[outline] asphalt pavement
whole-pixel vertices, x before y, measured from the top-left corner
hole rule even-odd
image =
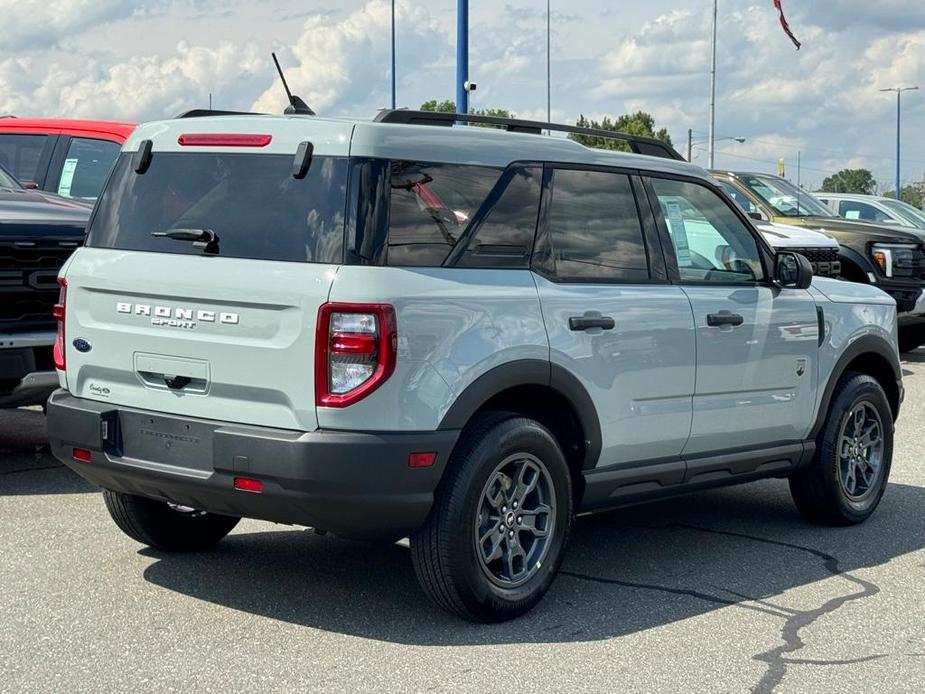
[[[141,547],[115,529],[96,490],[56,462],[47,452],[42,412],[19,410],[0,414],[0,692],[199,691],[445,692],[627,692],[925,692],[925,434],[925,350],[904,360],[907,397],[898,425],[890,486],[876,515],[863,526],[843,529],[816,528],[804,522],[792,506],[785,481],[775,480],[579,519],[562,573],[541,605],[525,618],[492,627],[460,622],[431,606],[417,587],[406,547],[352,542],[258,521],[244,521],[214,552],[171,556]]]

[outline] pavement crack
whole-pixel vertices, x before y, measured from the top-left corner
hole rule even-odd
[[[879,593],[880,589],[877,585],[842,570],[838,558],[815,548],[732,531],[727,531],[686,524],[679,524],[675,526],[700,532],[744,539],[774,546],[782,547],[806,553],[821,559],[826,570],[834,577],[842,578],[859,587],[858,591],[831,599],[816,609],[797,611],[787,617],[781,631],[783,643],[779,646],[753,656],[755,660],[765,662],[768,668],[765,674],[752,690],[756,694],[771,692],[781,683],[786,673],[788,664],[818,664],[835,665],[868,662],[885,656],[874,655],[852,660],[838,661],[806,661],[786,657],[799,651],[806,645],[799,633],[821,618],[836,611],[848,603],[869,598]]]
[[[693,598],[724,606],[738,607],[768,614],[779,617],[786,616],[774,610],[743,604],[738,601],[726,599],[711,594],[693,590],[674,588],[654,584],[650,584],[613,579],[569,571],[559,571],[560,575],[564,575],[581,580],[636,589],[649,590]]]

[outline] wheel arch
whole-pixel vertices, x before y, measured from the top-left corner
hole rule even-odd
[[[839,381],[846,372],[853,371],[867,374],[877,380],[886,393],[892,411],[893,421],[897,418],[903,395],[901,368],[893,346],[883,338],[871,335],[866,335],[852,342],[838,359],[827,381],[810,438],[816,438],[824,425],[834,393]]]
[[[463,429],[474,416],[482,412],[493,410],[514,412],[536,419],[549,428],[559,441],[570,467],[576,479],[581,477],[581,471],[595,467],[603,444],[600,423],[593,400],[578,378],[563,367],[541,360],[516,360],[496,367],[481,375],[462,391],[441,421],[438,429]]]
[[[847,277],[850,281],[855,281],[870,284],[869,274],[872,273],[876,276],[876,271],[872,263],[860,253],[853,249],[843,245],[839,247],[839,259],[843,268],[843,276]],[[844,272],[844,268],[849,268],[854,271],[852,274],[860,274],[856,277],[849,277]]]

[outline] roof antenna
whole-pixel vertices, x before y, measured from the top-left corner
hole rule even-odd
[[[294,114],[315,115],[315,113],[299,96],[293,95],[289,88],[283,72],[274,51],[271,55],[286,92],[290,105],[285,108],[284,114],[290,115]]]

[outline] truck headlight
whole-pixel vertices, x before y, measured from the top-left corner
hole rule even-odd
[[[917,246],[913,244],[874,244],[871,248],[871,256],[884,276],[890,278],[897,276],[911,276],[914,271],[914,252]]]

